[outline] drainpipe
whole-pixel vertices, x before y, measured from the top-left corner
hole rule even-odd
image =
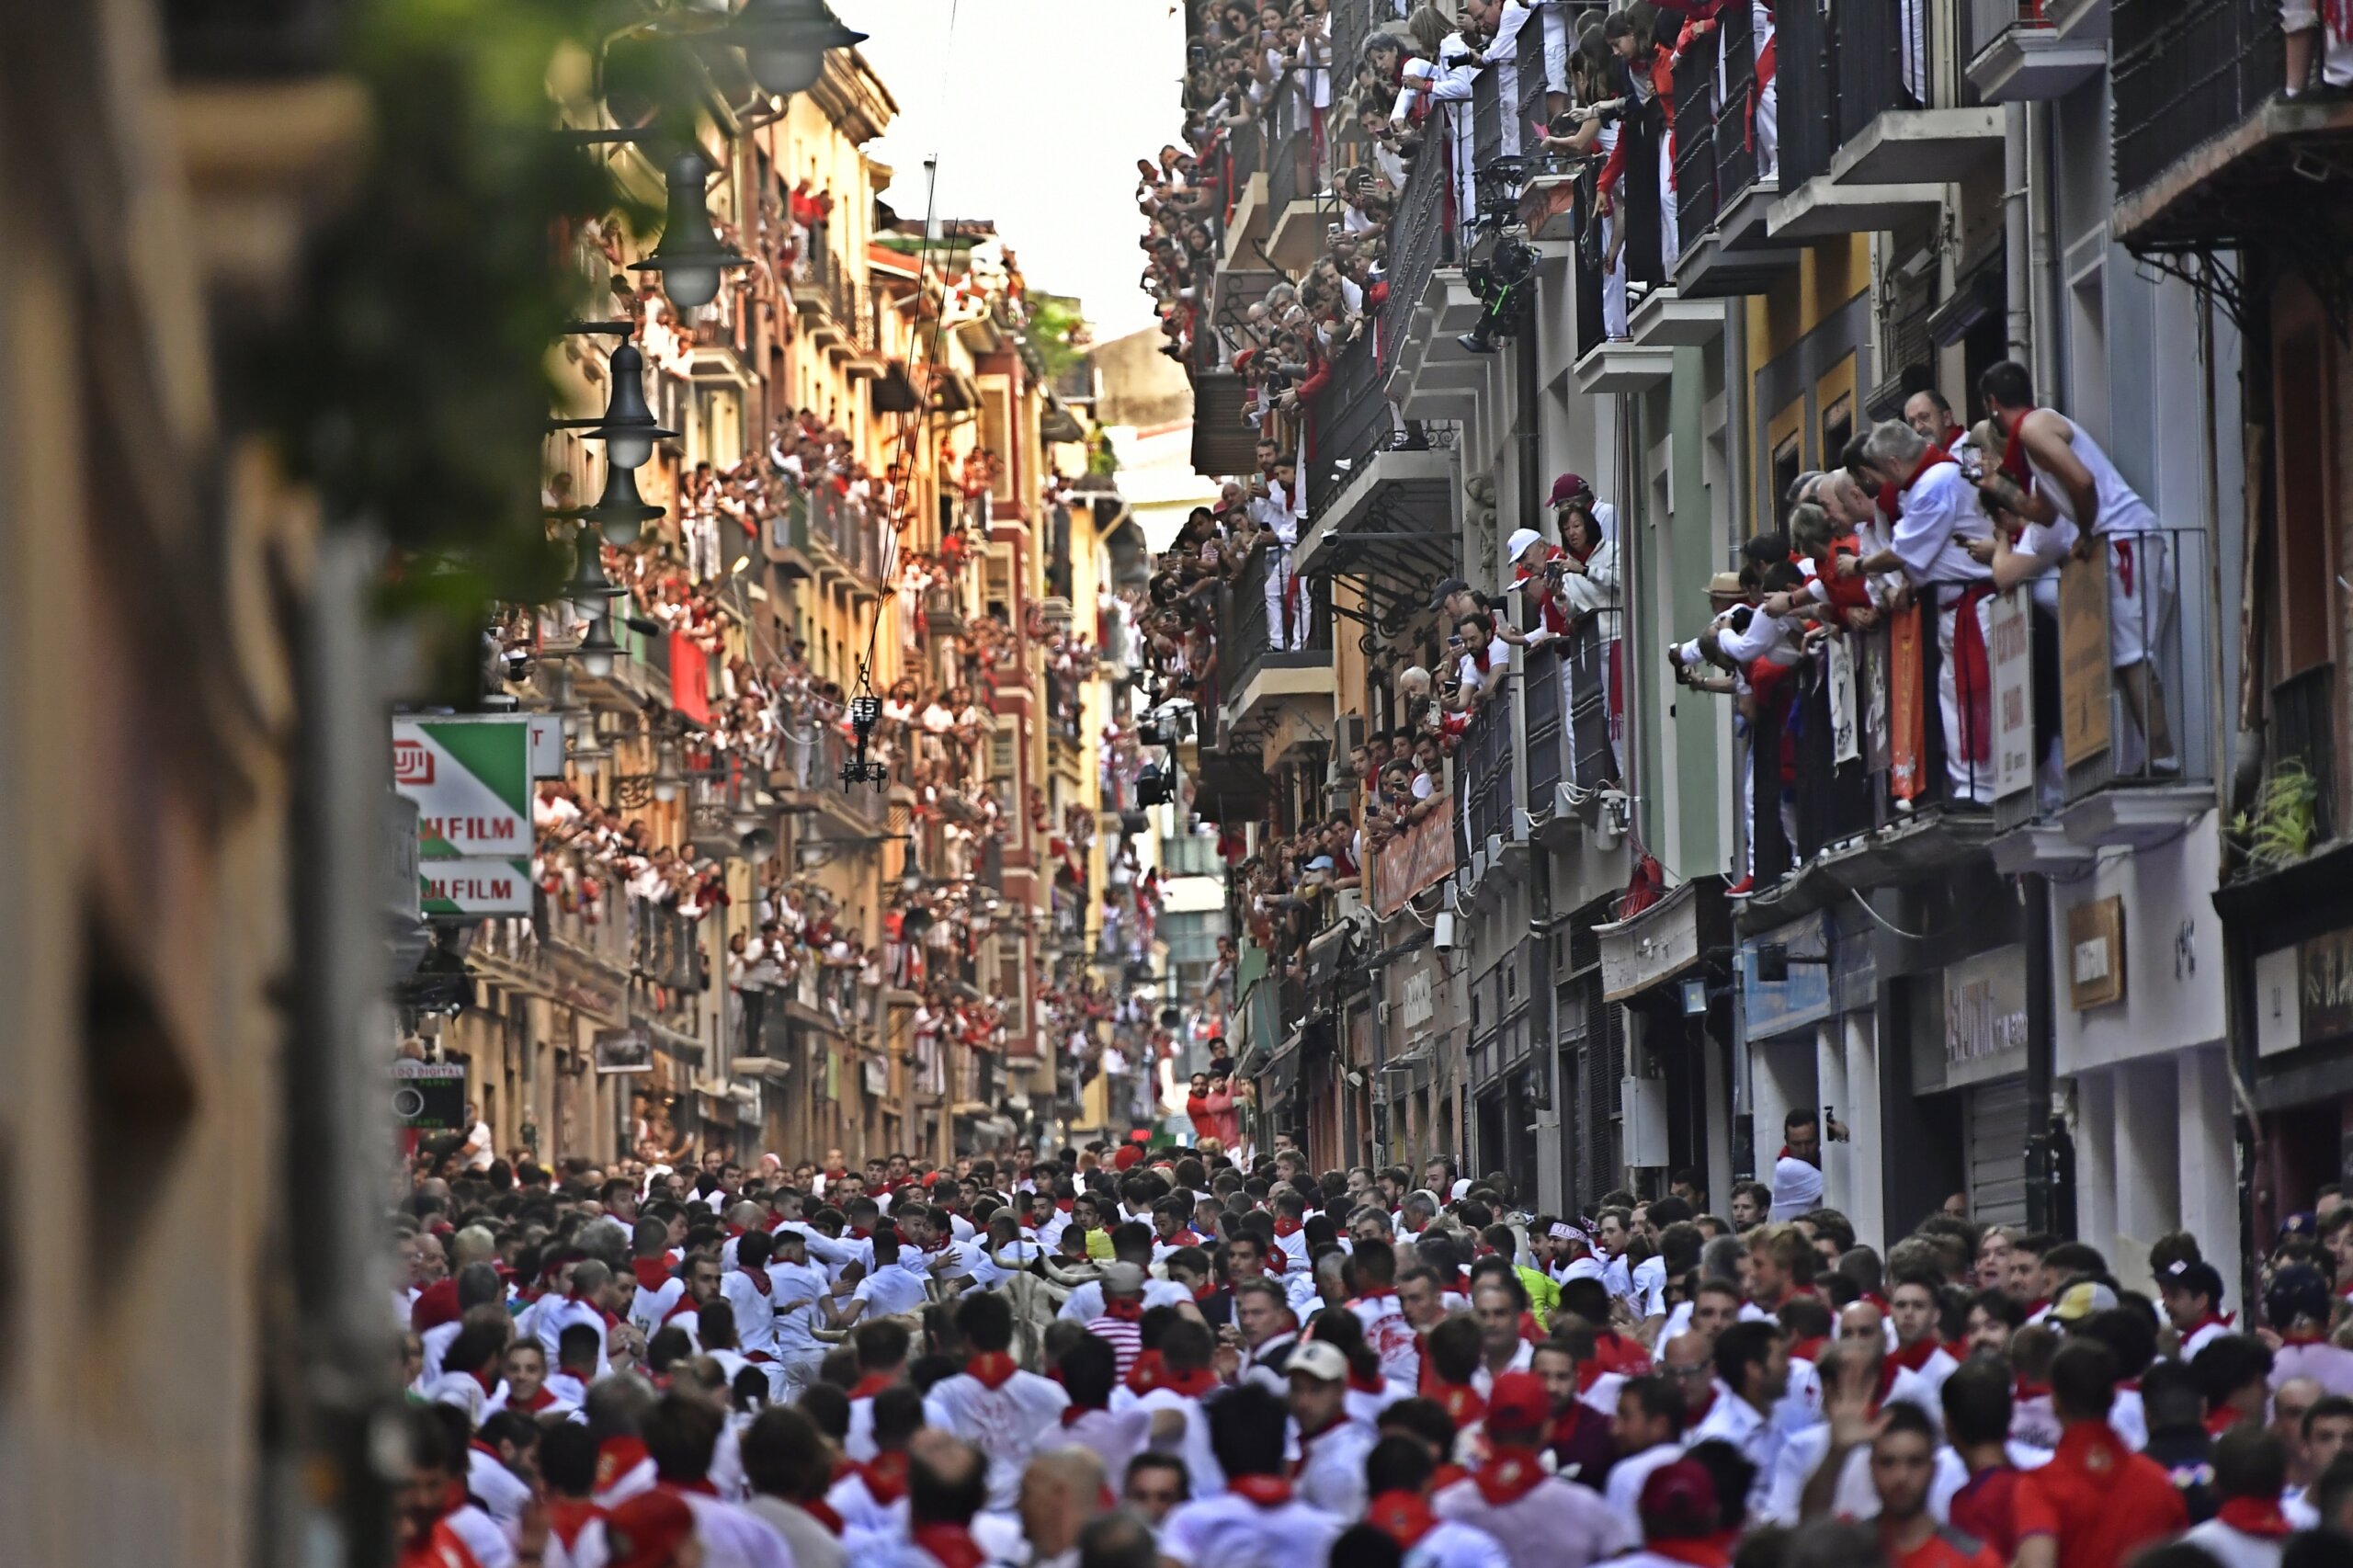
[[[2056,240],[2055,182],[2052,111],[2049,102],[2035,102],[2027,106],[2030,251],[2033,362],[2031,367],[2036,387],[2046,403],[2059,398],[2060,359],[2059,352],[2060,292]]]
[[[2028,105],[2015,102],[2005,105],[2005,155],[2004,182],[2006,310],[2006,339],[2010,357],[2022,362],[2029,360],[2037,336],[2031,332],[2031,245],[2029,191]]]

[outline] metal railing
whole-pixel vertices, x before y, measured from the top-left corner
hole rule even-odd
[[[885,794],[870,784],[858,783],[845,789],[839,777],[842,764],[855,756],[855,744],[843,734],[838,719],[827,720],[811,716],[787,725],[777,751],[781,787],[835,800],[847,814],[877,824],[887,818],[888,803]]]
[[[1396,423],[1383,387],[1371,333],[1347,346],[1332,364],[1329,381],[1308,406],[1309,454],[1306,479],[1310,517],[1319,516],[1364,460],[1387,446]]]
[[[1411,170],[1390,229],[1390,251],[1385,277],[1390,290],[1380,315],[1375,346],[1381,367],[1387,368],[1408,337],[1412,315],[1435,269],[1453,263],[1456,255],[1454,228],[1443,220],[1447,188],[1443,129],[1434,123]]]
[[[2333,837],[2338,756],[2335,705],[2335,665],[2320,664],[2274,686],[2271,692],[2271,732],[2269,756],[2274,766],[2290,761],[2301,766],[2313,786],[2313,842],[2323,843]]]
[[[1222,699],[1240,692],[1273,650],[1270,646],[1266,587],[1268,574],[1281,553],[1280,547],[1273,544],[1252,553],[1238,578],[1221,591],[1217,633],[1217,684]],[[1309,598],[1306,646],[1287,653],[1329,655],[1332,646],[1332,622],[1326,585],[1300,578],[1295,592]]]
[[[1840,141],[1836,45],[1837,34],[1835,18],[1812,3],[1776,7],[1776,38],[1780,188],[1785,192],[1826,171]]]
[[[2244,120],[2279,87],[2284,78],[2284,48],[2278,0],[2110,0],[2112,139],[2115,186],[2120,198],[2137,192],[2188,151]]]
[[[1521,684],[1527,758],[1526,805],[1533,812],[1550,811],[1553,803],[1554,788],[1564,777],[1567,718],[1562,674],[1565,648],[1555,641],[1524,651]]]
[[[1711,138],[1714,161],[1715,211],[1720,214],[1761,177],[1772,177],[1775,169],[1764,165],[1754,133],[1752,96],[1756,92],[1755,36],[1752,9],[1742,5],[1722,7],[1715,33],[1722,93],[1715,106]]]
[[[699,924],[671,907],[642,899],[633,899],[632,905],[632,970],[651,983],[684,994],[702,991],[707,971],[699,945]]]
[[[884,525],[874,508],[853,497],[838,494],[822,476],[808,494],[808,536],[825,544],[849,570],[870,580],[879,581],[884,572],[886,547],[883,538]]]
[[[1510,836],[1513,807],[1517,802],[1510,704],[1499,697],[1485,703],[1470,721],[1457,752],[1456,765],[1463,793],[1463,818],[1468,845],[1475,852],[1493,835]]]
[[[1677,220],[1679,236],[1693,240],[1714,224],[1719,209],[1713,110],[1722,29],[1712,29],[1686,47],[1675,63],[1673,100]]]
[[[1577,626],[1566,639],[1562,657],[1566,662],[1569,686],[1567,721],[1571,776],[1580,790],[1590,791],[1619,780],[1611,693],[1619,677],[1612,665],[1622,656],[1620,639],[1604,639],[1597,620],[1589,618]]]
[[[1959,51],[1964,67],[2011,28],[2043,28],[2050,25],[2045,16],[2043,0],[1964,0],[1957,18],[1961,32]]]

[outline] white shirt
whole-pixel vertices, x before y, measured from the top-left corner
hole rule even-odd
[[[1377,1437],[1370,1427],[1344,1417],[1311,1441],[1293,1435],[1299,1449],[1299,1466],[1292,1483],[1298,1497],[1344,1522],[1353,1523],[1363,1517],[1369,1500],[1365,1460]]]
[[[1058,1416],[1056,1429],[1047,1435],[1040,1446],[1042,1449],[1075,1447],[1093,1452],[1102,1465],[1107,1484],[1116,1491],[1122,1489],[1129,1464],[1151,1441],[1154,1397],[1180,1398],[1157,1389],[1125,1410],[1088,1410],[1063,1426]],[[1206,1495],[1196,1480],[1190,1495],[1197,1497]],[[1188,1471],[1192,1469],[1189,1448],[1186,1455]]]
[[[821,1270],[807,1264],[770,1263],[767,1270],[771,1287],[768,1299],[772,1324],[773,1350],[780,1360],[798,1360],[823,1354],[823,1347],[815,1336],[817,1298],[825,1293],[830,1282]]]
[[[1489,1503],[1473,1480],[1466,1479],[1441,1489],[1433,1499],[1433,1509],[1441,1518],[1464,1523],[1483,1530],[1498,1542],[1512,1568],[1583,1568],[1639,1544],[1641,1531],[1631,1516],[1617,1515],[1593,1488],[1553,1476],[1546,1479],[1518,1499],[1500,1506]]]
[[[2184,1544],[2197,1546],[2211,1555],[2223,1568],[2278,1568],[2282,1559],[2285,1542],[2279,1539],[2252,1536],[2239,1530],[2216,1518],[2193,1527],[2180,1539]]]
[[[513,1568],[517,1561],[509,1537],[492,1516],[480,1507],[468,1503],[446,1516],[446,1522],[473,1555],[480,1568]]]
[[[1103,1295],[1099,1280],[1087,1280],[1075,1287],[1057,1312],[1057,1317],[1086,1324],[1103,1316]],[[1148,1277],[1144,1282],[1142,1301],[1146,1310],[1159,1306],[1176,1306],[1191,1301],[1191,1292],[1174,1281]]]
[[[1504,1371],[1523,1371],[1531,1369],[1534,1345],[1523,1339],[1517,1346]],[[1483,1357],[1472,1373],[1472,1385],[1483,1398],[1491,1393],[1496,1374],[1489,1369]]]
[[[1959,541],[1968,536],[1983,537],[1986,529],[1975,494],[1955,463],[1936,463],[1900,494],[1901,513],[1890,545],[1914,585],[1976,583],[1990,576],[1990,569],[1971,558]]]
[[[1003,1511],[1017,1503],[1022,1471],[1031,1456],[1059,1430],[1061,1412],[1071,1403],[1060,1383],[1028,1370],[1017,1370],[994,1390],[967,1371],[935,1383],[926,1395],[926,1405],[935,1403],[948,1415],[947,1427],[979,1449],[988,1460],[988,1506]]]
[[[1631,1520],[1639,1517],[1639,1503],[1643,1487],[1654,1471],[1681,1458],[1686,1449],[1679,1444],[1665,1441],[1633,1455],[1620,1459],[1608,1474],[1606,1496],[1608,1507],[1622,1517]]]
[[[920,1269],[910,1269],[902,1262],[880,1267],[859,1280],[853,1290],[851,1299],[867,1303],[860,1321],[915,1312],[928,1301],[927,1275]]]
[[[1366,1341],[1380,1358],[1383,1378],[1404,1383],[1409,1390],[1418,1385],[1421,1355],[1418,1337],[1405,1320],[1394,1291],[1375,1297],[1360,1297],[1347,1303],[1364,1327]]]
[[[1230,1493],[1212,1498],[1189,1502],[1173,1510],[1164,1523],[1159,1540],[1159,1553],[1186,1568],[1312,1568],[1325,1562],[1332,1544],[1343,1528],[1342,1521],[1298,1499],[1265,1507]]]
[[[1724,1441],[1739,1451],[1755,1469],[1750,1490],[1750,1507],[1760,1507],[1769,1491],[1774,1464],[1785,1437],[1773,1422],[1719,1381],[1715,1399],[1706,1416],[1688,1435],[1692,1445],[1713,1439]]]
[[[1150,1439],[1150,1423],[1154,1414],[1165,1409],[1178,1413],[1186,1426],[1176,1450],[1188,1471],[1188,1495],[1197,1500],[1222,1494],[1226,1481],[1211,1445],[1207,1413],[1199,1401],[1167,1388],[1154,1388],[1138,1398],[1129,1415],[1140,1415],[1147,1424],[1138,1448]],[[1125,1462],[1116,1471],[1106,1470],[1116,1489],[1125,1475]]]
[[[879,1451],[873,1437],[873,1396],[851,1401],[849,1427],[842,1447],[847,1457],[862,1464],[871,1461]],[[927,1393],[923,1402],[924,1425],[946,1428],[949,1426],[948,1411]]]
[[[1512,1562],[1495,1538],[1472,1525],[1442,1518],[1404,1554],[1404,1568],[1513,1568]]]
[[[469,1449],[468,1491],[510,1535],[518,1528],[524,1510],[533,1498],[530,1485],[515,1475],[499,1458],[478,1448]]]
[[[1666,1310],[1665,1300],[1666,1270],[1663,1256],[1654,1255],[1634,1267],[1631,1273],[1631,1297],[1636,1316],[1648,1318],[1664,1314]]]

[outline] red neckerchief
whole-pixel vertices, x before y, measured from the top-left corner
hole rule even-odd
[[[2034,1382],[2020,1377],[2016,1381],[2014,1388],[2014,1400],[2022,1403],[2048,1396],[2052,1391],[2048,1382]]]
[[[973,1356],[967,1360],[963,1371],[990,1390],[1001,1388],[1019,1369],[1015,1358],[1006,1352],[984,1352]]]
[[[1431,1490],[1433,1494],[1457,1483],[1471,1479],[1472,1473],[1461,1465],[1449,1461],[1438,1464],[1433,1471]]]
[[[604,1516],[606,1510],[587,1499],[555,1494],[548,1497],[544,1505],[550,1528],[568,1549],[574,1546],[587,1523]]]
[[[2243,1414],[2226,1404],[2207,1414],[2203,1423],[2204,1428],[2211,1437],[2219,1437],[2229,1432],[2247,1418]]]
[[[469,1374],[481,1387],[485,1396],[493,1395],[495,1392],[497,1383],[496,1376],[479,1368]]]
[[[2266,1539],[2283,1538],[2292,1532],[2293,1527],[2283,1516],[2278,1498],[2232,1497],[2222,1502],[2216,1517],[2221,1522],[2243,1534]]]
[[[1126,1385],[1131,1392],[1142,1395],[1162,1385],[1165,1366],[1160,1350],[1154,1348],[1140,1352],[1126,1379]]]
[[[1214,1371],[1207,1366],[1180,1371],[1164,1368],[1159,1373],[1157,1387],[1188,1398],[1199,1399],[1221,1385]]]
[[[1411,1549],[1436,1526],[1437,1520],[1427,1497],[1417,1492],[1392,1490],[1376,1494],[1370,1503],[1364,1520],[1391,1537],[1401,1549]]]
[[[547,1408],[557,1401],[557,1396],[543,1384],[528,1403],[519,1403],[510,1397],[507,1408],[514,1409],[518,1408],[528,1413],[535,1414]]]
[[[478,1437],[470,1440],[469,1446],[472,1450],[485,1454],[503,1466],[506,1462],[496,1448]]]
[[[966,1527],[946,1523],[927,1523],[913,1527],[909,1534],[913,1544],[931,1556],[946,1568],[977,1568],[987,1560],[986,1553],[974,1542]]]
[[[1194,1289],[1192,1292],[1193,1300],[1198,1303],[1206,1303],[1217,1295],[1219,1288],[1213,1281],[1209,1281]]]
[[[841,1515],[822,1498],[815,1498],[797,1505],[824,1528],[828,1533],[837,1539],[843,1535],[845,1527]]]
[[[870,1398],[890,1386],[896,1381],[894,1377],[881,1373],[870,1373],[860,1378],[848,1392],[850,1400],[855,1401]]]
[[[2031,487],[2033,481],[2025,446],[2018,434],[2024,420],[2034,410],[2029,409],[2020,412],[2015,418],[2006,421],[1997,412],[1995,422],[2004,431],[2005,446],[1999,472],[2016,483],[2022,491]]]
[[[691,1315],[699,1313],[700,1308],[704,1303],[696,1300],[690,1292],[682,1295],[665,1312],[661,1322],[665,1324],[672,1319],[684,1314]]]
[[[651,1293],[658,1293],[668,1280],[673,1277],[665,1260],[657,1258],[632,1258],[631,1264],[631,1271],[640,1288]]]
[[[859,1472],[870,1495],[878,1505],[887,1508],[904,1495],[907,1484],[908,1457],[903,1450],[883,1450],[878,1452],[874,1460],[859,1466]]]
[[[853,1224],[849,1228],[849,1234],[857,1241],[870,1241],[875,1233],[872,1227],[861,1226]]]
[[[1579,1428],[1589,1419],[1597,1417],[1598,1414],[1581,1400],[1572,1399],[1566,1407],[1552,1416],[1546,1430],[1545,1445],[1557,1452],[1573,1441]]]
[[[1273,1221],[1273,1232],[1278,1238],[1285,1238],[1300,1233],[1303,1227],[1303,1221],[1285,1216],[1279,1216]]]
[[[1347,1387],[1354,1392],[1375,1394],[1387,1392],[1387,1382],[1378,1372],[1369,1375],[1360,1373],[1352,1367],[1347,1379]]]
[[[1828,1343],[1827,1335],[1817,1335],[1793,1341],[1790,1345],[1788,1352],[1790,1358],[1818,1363],[1822,1352]]]
[[[1694,1409],[1688,1403],[1684,1426],[1687,1430],[1697,1426],[1712,1409],[1719,1396],[1717,1388],[1711,1383],[1705,1400]]]
[[[1629,1377],[1645,1375],[1652,1369],[1651,1357],[1637,1341],[1631,1340],[1612,1330],[1603,1329],[1596,1334],[1596,1359],[1604,1370],[1619,1372]]]
[[[1724,1537],[1707,1537],[1692,1539],[1661,1539],[1654,1537],[1643,1544],[1648,1552],[1693,1568],[1727,1568],[1731,1561],[1729,1542]]]
[[[1893,1385],[1895,1374],[1899,1369],[1921,1370],[1929,1359],[1942,1347],[1931,1334],[1909,1345],[1900,1345],[1884,1356],[1881,1381],[1882,1396]]]
[[[595,1491],[607,1491],[646,1460],[649,1452],[642,1440],[630,1435],[607,1438],[598,1448],[595,1477]]]
[[[1472,1384],[1440,1383],[1431,1396],[1461,1427],[1483,1419],[1485,1413],[1485,1401]]]
[[[660,1483],[665,1489],[675,1493],[684,1493],[716,1498],[719,1494],[716,1486],[705,1477],[688,1481],[674,1482],[665,1481]]]
[[[1056,1199],[1054,1208],[1061,1213],[1069,1214],[1073,1212],[1074,1208],[1074,1199]]]
[[[1164,1244],[1174,1247],[1201,1244],[1201,1238],[1188,1227],[1162,1239]]]
[[[2327,1343],[2325,1335],[2319,1330],[2303,1329],[2288,1331],[2282,1335],[2282,1344],[2288,1346],[2309,1346]]]
[[[1473,1477],[1480,1494],[1490,1506],[1504,1507],[1527,1495],[1547,1478],[1534,1450],[1514,1446],[1499,1446]]]
[[[1125,1322],[1137,1322],[1141,1318],[1142,1308],[1141,1298],[1105,1298],[1103,1313],[1105,1317]]]
[[[1288,1504],[1292,1498],[1292,1486],[1288,1479],[1271,1475],[1245,1475],[1229,1478],[1228,1490],[1262,1508],[1271,1508]]]
[[[1088,1415],[1106,1410],[1106,1406],[1084,1406],[1073,1403],[1064,1407],[1060,1413],[1061,1424],[1065,1429]]]
[[[748,1278],[760,1295],[767,1296],[772,1294],[772,1283],[765,1269],[744,1266],[737,1271]]]
[[[2221,1327],[2226,1330],[2231,1327],[2234,1314],[2226,1313],[2219,1314],[2210,1312],[2188,1329],[2182,1332],[2181,1337],[2185,1340],[2210,1326]]]

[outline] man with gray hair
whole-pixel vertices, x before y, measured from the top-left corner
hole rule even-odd
[[[1889,547],[1840,570],[1900,571],[1937,617],[1939,702],[1950,801],[1990,805],[1995,779],[1990,644],[1992,583],[1989,568],[1970,554],[1965,540],[1990,531],[1973,490],[1951,459],[1901,420],[1876,424],[1864,439],[1856,477],[1879,490],[1881,510],[1895,517]]]

